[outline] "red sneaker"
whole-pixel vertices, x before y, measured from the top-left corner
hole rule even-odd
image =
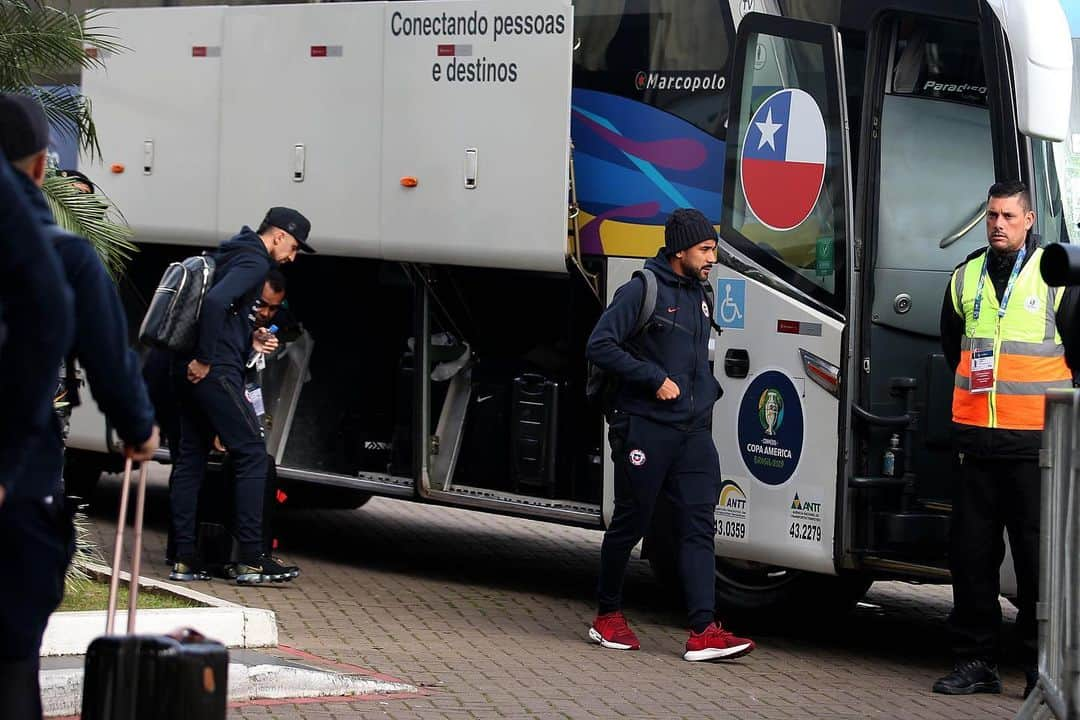
[[[589,631],[589,638],[606,648],[622,650],[640,650],[640,644],[638,639],[629,627],[623,614],[619,611],[614,611],[596,617]]]
[[[688,661],[704,661],[722,659],[731,659],[745,655],[754,650],[755,646],[752,640],[737,637],[713,622],[701,633],[691,632],[686,644],[686,651],[683,657]]]

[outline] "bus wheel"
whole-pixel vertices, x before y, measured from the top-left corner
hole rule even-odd
[[[718,607],[740,612],[755,612],[785,610],[800,614],[807,613],[831,615],[847,614],[865,594],[872,583],[872,578],[860,575],[830,576],[733,559],[716,557],[716,598]]]
[[[859,575],[830,576],[728,558],[716,557],[715,563],[716,605],[723,611],[747,614],[786,612],[792,617],[812,613],[818,616],[838,616],[848,613],[865,594],[872,582],[871,578]],[[646,541],[645,554],[660,585],[681,599],[681,583],[678,574],[674,544],[669,533],[657,531],[665,524],[654,524],[653,529]]]
[[[77,497],[86,502],[91,501],[102,474],[108,472],[115,472],[121,469],[114,456],[95,452],[69,448],[65,450],[63,476],[65,496]]]

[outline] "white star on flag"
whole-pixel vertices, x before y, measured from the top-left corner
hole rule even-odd
[[[776,148],[774,140],[775,133],[784,125],[772,122],[771,107],[767,112],[767,117],[765,122],[759,122],[755,123],[761,133],[761,137],[759,142],[758,149],[762,148],[767,142],[774,151]]]

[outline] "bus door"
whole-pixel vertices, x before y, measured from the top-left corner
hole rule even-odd
[[[904,415],[906,394],[921,413],[913,427],[859,421],[854,461],[860,484],[850,489],[849,506],[862,508],[852,524],[851,547],[864,565],[887,568],[898,562],[935,568],[945,573],[952,477],[958,476],[951,429],[952,369],[946,365],[940,342],[940,315],[946,288],[953,268],[986,243],[984,218],[986,194],[995,177],[995,148],[1014,158],[1004,177],[1016,174],[1015,145],[1009,154],[993,138],[991,78],[977,16],[951,17],[893,11],[881,14],[869,34],[864,126],[876,131],[863,133],[859,185],[864,208],[859,226],[864,243],[863,314],[857,347],[865,363],[858,377],[860,405],[879,418]]]
[[[1007,36],[995,12],[981,2],[980,12],[959,16],[933,15],[895,10],[880,14],[869,31],[863,130],[860,151],[858,234],[862,241],[861,305],[865,307],[857,339],[859,403],[878,419],[901,416],[911,407],[919,412],[912,427],[857,420],[848,506],[860,509],[852,520],[847,549],[865,567],[913,571],[945,578],[953,480],[960,475],[952,440],[951,413],[954,368],[947,366],[940,344],[940,313],[951,271],[969,255],[986,247],[985,215],[987,190],[996,179],[1019,179],[1030,183],[1037,209],[1049,194],[1029,171],[1029,147],[1022,134],[1025,115],[1044,122],[1055,115],[1050,108],[1023,113],[1022,80],[1032,72],[1010,61],[1010,49],[1022,58],[1031,54],[1020,35]],[[1011,19],[1015,27],[1031,26],[1024,15],[1047,2],[1019,4]],[[1048,241],[1059,240],[1061,224],[1044,223],[1036,228]],[[1057,216],[1049,206],[1037,215],[1051,221]]]
[[[848,326],[853,317],[852,224],[848,136],[840,37],[834,26],[750,13],[738,29],[729,120],[721,228],[720,259],[713,276],[716,295],[715,320],[724,329],[717,341],[713,368],[725,393],[714,409],[714,434],[721,457],[722,491],[716,513],[717,572],[723,574],[725,561],[744,574],[749,568],[778,567],[836,573],[834,545],[842,516],[838,478],[843,476],[847,427],[847,379],[852,373]]]

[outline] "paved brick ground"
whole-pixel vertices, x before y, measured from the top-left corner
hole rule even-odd
[[[949,698],[929,694],[930,683],[949,665],[943,623],[951,598],[947,588],[881,582],[873,587],[864,606],[838,624],[823,625],[808,617],[784,624],[732,625],[753,635],[760,647],[753,655],[729,664],[689,664],[679,658],[685,637],[682,612],[663,597],[644,562],[634,559],[626,582],[627,612],[644,646],[641,652],[608,651],[586,642],[601,535],[594,531],[376,498],[359,511],[288,512],[279,524],[286,558],[301,565],[304,573],[294,584],[241,589],[217,580],[199,586],[211,594],[277,611],[282,643],[338,661],[355,664],[425,687],[425,696],[404,699],[254,706],[231,709],[230,718],[324,719],[329,718],[715,718],[779,720],[789,718],[1006,718],[1015,715],[1024,678],[1015,667],[1004,668],[1004,695]],[[152,490],[144,566],[147,574],[162,578],[166,498],[159,481]],[[114,524],[98,510],[93,523],[103,548],[111,541]],[[96,507],[114,508],[118,483],[105,481]]]

